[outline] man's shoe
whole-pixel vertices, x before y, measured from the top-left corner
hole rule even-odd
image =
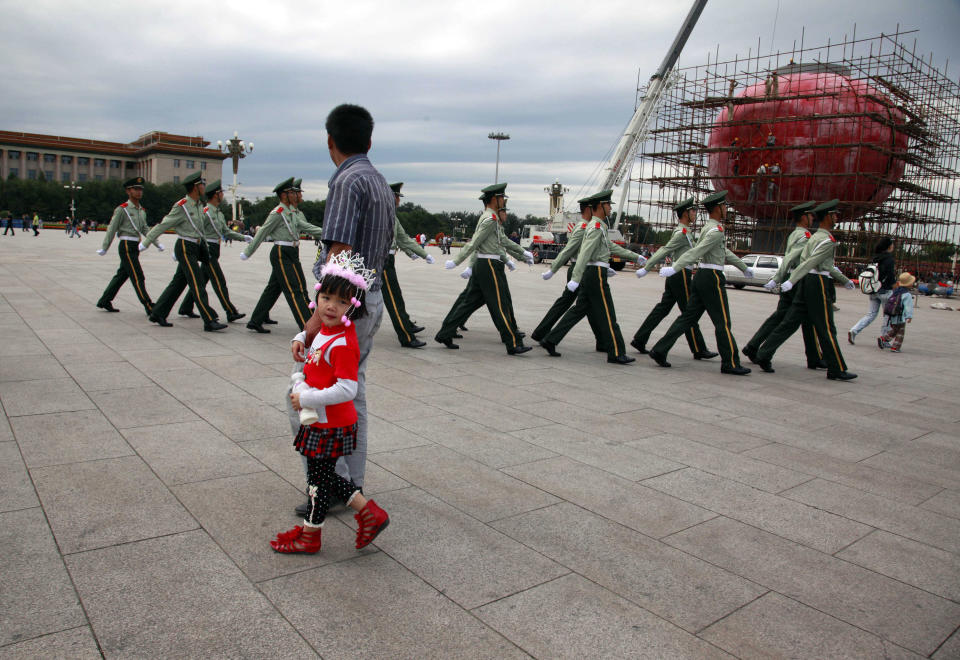
[[[263,324],[267,324],[271,325],[278,324],[278,321],[272,319],[268,317],[268,318],[263,321]]]
[[[203,331],[208,332],[212,332],[222,330],[227,328],[227,325],[219,322],[219,321],[215,319],[204,323]]]
[[[816,362],[807,362],[807,368],[812,370],[821,369],[827,369],[828,367],[827,363],[823,360],[820,360]]]
[[[457,327],[459,328],[458,329],[462,331],[468,331],[468,329],[465,325],[461,325]]]
[[[442,339],[438,337],[435,337],[434,340],[439,343],[443,344],[446,348],[451,349],[459,349],[459,346],[453,342],[453,340],[449,338],[445,339]]]
[[[271,332],[269,329],[265,329],[262,324],[258,324],[251,321],[246,324],[246,328],[252,330],[256,331],[258,333],[263,334],[267,334]]]
[[[413,340],[405,343],[401,343],[401,347],[412,348],[420,348],[426,346],[426,342],[415,338]]]
[[[771,360],[767,359],[758,358],[753,362],[756,364],[765,372],[770,373],[776,372],[772,366]]]
[[[544,340],[539,342],[540,346],[546,350],[548,354],[552,357],[561,357],[560,353],[556,351],[556,345],[548,341]]]
[[[97,307],[102,309],[108,312],[119,312],[119,310],[114,307],[111,302],[106,302],[104,303],[97,303]]]
[[[200,318],[200,315],[192,311],[188,311],[186,312],[179,312],[179,315],[183,317],[195,319],[196,318]]]
[[[238,320],[246,316],[246,314],[237,312],[238,313],[228,314],[227,317],[228,322],[233,322]]]
[[[844,372],[832,373],[828,372],[827,378],[831,380],[837,380],[846,381],[856,379],[858,375],[848,371],[842,371]]]
[[[721,373],[725,374],[736,375],[746,375],[750,373],[752,369],[741,366],[733,367],[721,366]]]
[[[848,331],[847,337],[848,339],[848,343],[852,345],[856,344],[855,343],[854,338],[855,340],[855,336],[852,331]]]
[[[425,330],[426,329],[422,326],[413,325],[415,326],[410,329],[410,334],[416,334],[421,332]]]
[[[455,333],[453,336],[454,339],[462,339],[463,337],[463,335],[459,333]]]
[[[666,360],[666,356],[660,354],[655,351],[649,351],[648,353],[649,357],[655,361],[660,367],[669,368],[671,367],[671,364]]]
[[[623,365],[631,363],[636,361],[637,359],[623,354],[616,356],[608,356],[607,361],[609,363],[619,364]]]
[[[295,515],[301,518],[305,518],[309,515],[312,505],[311,499],[307,499],[305,502],[295,508]]]
[[[147,318],[152,322],[157,324],[162,327],[172,327],[173,324],[169,322],[165,319],[154,316],[151,316]]]
[[[748,344],[743,347],[742,352],[751,362],[755,364],[759,364],[757,360],[758,349],[751,346]]]
[[[532,350],[532,346],[526,346],[521,344],[515,347],[508,347],[507,350],[508,355],[518,355]]]
[[[716,357],[720,354],[716,352],[706,351],[700,351],[693,354],[693,358],[697,360],[710,359]]]
[[[639,342],[635,339],[630,341],[630,345],[636,349],[639,353],[644,354],[648,354],[649,352],[644,345]]]

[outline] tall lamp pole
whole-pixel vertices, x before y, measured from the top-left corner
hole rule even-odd
[[[70,185],[62,186],[66,189],[70,189],[71,199],[70,209],[71,213],[71,221],[74,222],[75,220],[75,204],[74,200],[75,196],[75,192],[82,189],[82,187],[75,184],[77,182],[71,181]]]
[[[233,172],[233,185],[230,187],[232,199],[232,221],[237,223],[238,219],[237,210],[238,168],[239,160],[254,150],[254,142],[245,143],[238,138],[238,132],[235,130],[233,138],[224,143],[221,139],[217,141],[218,150],[222,151],[225,147],[232,160]]]
[[[500,132],[491,132],[488,136],[488,138],[497,141],[497,152],[495,174],[495,183],[498,183],[499,155],[500,157],[500,143],[504,140],[510,140],[510,135]]]

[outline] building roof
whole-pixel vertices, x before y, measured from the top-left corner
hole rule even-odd
[[[155,152],[159,152],[177,155],[225,159],[228,153],[207,147],[211,143],[200,136],[186,136],[157,131],[146,133],[130,143],[124,143],[71,137],[8,131],[0,130],[0,143],[40,149],[51,149],[98,154],[111,154],[133,158],[141,158]]]

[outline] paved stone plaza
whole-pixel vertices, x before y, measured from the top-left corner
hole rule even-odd
[[[399,275],[413,319],[426,326],[424,350],[401,349],[385,316],[368,369],[371,451],[366,489],[391,515],[392,525],[365,551],[353,550],[354,520],[341,510],[324,528],[324,549],[315,556],[275,555],[266,541],[292,525],[305,481],[282,408],[295,324],[282,298],[273,311],[273,334],[256,335],[239,323],[220,333],[203,333],[201,321],[172,317],[173,329],[149,324],[128,284],[110,315],[93,306],[117,265],[116,250],[96,256],[102,234],[73,240],[54,230],[0,239],[0,521],[0,658],[191,657],[303,658],[646,657],[959,658],[960,620],[960,312],[932,311],[923,297],[900,356],[877,350],[873,324],[853,348],[844,333],[866,308],[864,295],[838,291],[842,349],[858,380],[839,384],[806,369],[798,333],[776,356],[776,374],[721,376],[718,361],[694,362],[682,340],[671,354],[672,369],[659,369],[644,355],[627,367],[607,365],[584,322],[562,343],[558,360],[538,348],[523,356],[507,357],[485,310],[471,319],[459,352],[443,349],[431,339],[464,281],[438,264],[398,259]],[[543,283],[541,265],[508,274],[520,327],[529,332],[562,288],[562,277]],[[662,279],[624,272],[611,281],[621,327],[628,340],[662,291]],[[266,248],[243,264],[235,243],[221,259],[235,304],[249,315],[269,274]],[[735,332],[741,346],[775,305],[775,297],[759,290],[729,291]],[[175,269],[170,257],[151,248],[142,258],[149,293],[156,299]],[[301,253],[308,273],[313,244],[305,243]],[[704,333],[713,348],[713,332],[705,316]]]

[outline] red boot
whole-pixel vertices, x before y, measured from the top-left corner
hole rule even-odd
[[[358,528],[355,547],[359,549],[363,548],[370,544],[389,524],[389,517],[387,513],[376,504],[373,500],[369,500],[362,510],[354,516],[358,524]]]
[[[321,550],[321,538],[322,528],[314,528],[311,530],[306,530],[302,527],[298,526],[288,531],[278,534],[276,539],[270,541],[270,545],[277,553],[298,553],[313,554]]]

